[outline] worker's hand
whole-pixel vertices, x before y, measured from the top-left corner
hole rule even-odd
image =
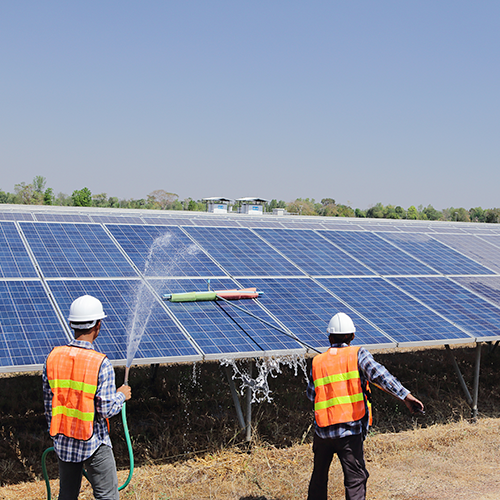
[[[410,394],[408,394],[406,398],[404,400],[405,405],[407,406],[411,413],[419,413],[424,414],[424,407],[423,403],[414,397]]]
[[[117,389],[117,392],[120,392],[124,394],[125,396],[125,400],[129,400],[131,397],[131,387],[128,385],[122,385],[121,387]]]

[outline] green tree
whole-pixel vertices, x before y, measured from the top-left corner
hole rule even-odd
[[[109,206],[107,193],[100,193],[98,194],[92,195],[92,206],[95,207],[107,207]]]
[[[316,213],[314,206],[314,200],[297,198],[297,199],[287,204],[286,210],[290,213],[296,213],[300,215],[315,215]]]
[[[90,190],[86,186],[80,190],[75,190],[72,194],[72,198],[73,206],[88,207],[92,206],[92,195]]]
[[[370,207],[366,212],[366,217],[371,218],[383,218],[384,216],[384,208],[383,204],[379,202],[374,206]]]
[[[41,194],[43,193],[45,189],[46,181],[45,177],[41,176],[35,176],[32,183],[35,191]]]
[[[485,222],[490,223],[499,223],[500,221],[500,209],[496,208],[492,208],[494,209],[489,209],[485,210],[485,215],[484,213],[485,221]]]
[[[64,193],[60,192],[56,195],[55,201],[55,205],[62,206],[71,206],[72,204],[72,197]]]
[[[433,206],[429,204],[427,207],[422,210],[422,213],[426,215],[428,220],[439,220],[442,216],[442,212],[436,210]]]
[[[485,222],[485,210],[484,210],[480,207],[476,207],[474,208],[470,208],[469,211],[469,216],[471,221],[474,222]]]
[[[417,211],[416,207],[412,205],[412,206],[409,207],[407,211],[407,219],[413,220],[417,220],[419,217],[418,211]]]
[[[36,192],[33,184],[27,184],[23,182],[15,185],[15,189],[16,197],[18,201],[17,202],[21,204],[27,204],[32,205],[41,204],[41,200],[40,193]]]
[[[107,202],[107,206],[111,208],[120,208],[120,200],[116,197],[109,197]]]
[[[395,211],[398,217],[398,219],[402,219],[406,218],[406,211],[399,205],[395,207]]]
[[[43,196],[43,204],[46,205],[53,205],[54,203],[54,197],[53,190],[52,188],[48,188],[44,191]]]
[[[365,218],[366,216],[366,211],[362,210],[358,208],[356,208],[355,211],[355,217],[361,218]]]
[[[355,217],[355,211],[349,206],[341,204],[340,204],[336,206],[337,210],[337,216],[342,217]]]
[[[152,205],[152,208],[164,210],[168,209],[178,198],[178,194],[168,192],[162,189],[151,192],[147,197],[148,204]]]

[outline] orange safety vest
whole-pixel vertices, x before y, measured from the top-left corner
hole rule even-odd
[[[345,347],[341,348],[331,348],[326,352],[313,358],[312,371],[315,389],[315,406],[314,404],[316,422],[319,427],[325,427],[335,424],[358,421],[366,414],[365,400],[366,396],[363,390],[358,367],[358,355],[359,347]],[[367,401],[369,409],[370,425],[371,423],[371,403]],[[369,395],[368,381],[365,388]]]
[[[103,361],[106,356],[91,349],[87,349],[74,346],[61,346],[53,349],[49,355],[46,362],[47,376],[53,394],[52,403],[52,416],[50,430],[51,437],[60,434],[79,440],[89,440],[93,434],[93,425],[95,413],[94,398],[97,390],[99,370]]]

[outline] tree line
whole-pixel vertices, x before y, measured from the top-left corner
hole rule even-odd
[[[336,217],[348,217],[444,221],[500,223],[500,208],[491,208],[485,209],[478,207],[467,209],[460,207],[451,207],[440,210],[435,209],[432,205],[416,207],[412,205],[406,209],[400,206],[377,204],[365,210],[338,203],[332,198],[323,198],[320,202],[307,198],[298,198],[289,202],[274,199],[264,204],[263,211],[272,213],[274,209],[281,208],[291,214]],[[15,185],[13,193],[0,191],[0,203],[5,204],[49,205],[87,207],[127,208],[140,209],[206,211],[208,207],[204,201],[187,198],[181,201],[178,195],[161,189],[154,190],[144,198],[136,199],[121,199],[102,193],[94,194],[86,187],[75,191],[70,195],[61,192],[56,195],[51,187],[46,187],[46,179],[42,176],[35,176],[32,182],[28,184],[24,182]]]

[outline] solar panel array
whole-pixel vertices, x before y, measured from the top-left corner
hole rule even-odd
[[[73,337],[66,319],[72,300],[86,293],[101,299],[107,314],[95,346],[117,364],[126,363],[128,336],[134,331],[141,339],[134,363],[175,362],[302,353],[311,348],[323,351],[327,346],[326,326],[331,316],[340,311],[352,315],[357,328],[354,344],[377,348],[500,340],[500,225],[414,221],[283,216],[270,216],[93,209],[75,211],[36,207],[0,207],[0,371],[38,370],[52,347],[66,343]],[[258,299],[223,302],[172,303],[161,299],[163,293],[230,289],[254,286],[263,293]]]

